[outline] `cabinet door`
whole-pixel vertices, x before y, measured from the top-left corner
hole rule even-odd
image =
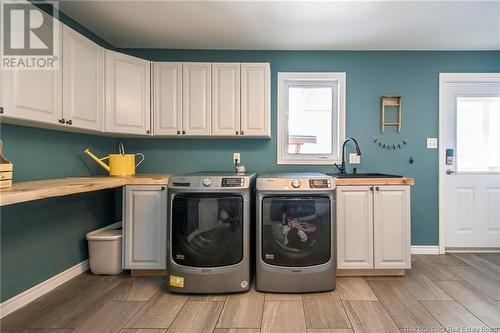
[[[128,134],[150,134],[150,62],[142,59],[112,51],[106,50],[106,64],[105,81],[106,89],[105,132]]]
[[[3,116],[24,121],[51,124],[59,124],[59,121],[62,117],[62,111],[61,84],[62,78],[61,61],[59,61],[58,68],[53,70],[0,70],[2,77],[2,98]],[[58,29],[59,37],[62,24],[57,20],[44,13],[43,21],[53,20],[54,29]],[[60,50],[60,44],[54,46],[56,55]]]
[[[166,205],[167,203],[166,186],[151,186],[131,185],[124,188],[123,223],[123,232],[124,236],[123,245],[123,267],[126,269],[166,269],[166,244],[167,240],[166,229],[167,224]]]
[[[368,186],[339,186],[336,188],[337,196],[337,266],[340,269],[373,269],[373,196],[372,192]]]
[[[152,92],[153,96],[153,135],[176,135],[181,134],[182,128],[182,62],[155,62],[153,65],[153,73],[154,87]]]
[[[192,136],[206,136],[211,134],[211,63],[183,63],[183,122],[182,122],[184,134]]]
[[[212,63],[212,135],[221,136],[234,136],[240,134],[240,63]]]
[[[241,134],[247,136],[259,136],[270,137],[270,67],[269,63],[241,63]]]
[[[375,268],[384,269],[396,269],[411,268],[410,239],[410,191],[408,186],[382,186],[375,187],[374,196],[374,262]]]
[[[63,118],[74,127],[98,131],[103,131],[104,103],[104,49],[98,45],[66,26],[63,26]]]

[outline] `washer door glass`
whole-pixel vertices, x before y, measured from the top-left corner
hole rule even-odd
[[[243,257],[243,197],[234,195],[234,196],[211,194],[187,194],[175,196],[172,203],[172,258],[177,264],[195,267],[215,267],[231,265],[240,262]]]
[[[323,264],[329,261],[331,256],[331,203],[329,197],[265,197],[262,202],[262,258],[264,262],[272,265],[292,267],[303,267]]]

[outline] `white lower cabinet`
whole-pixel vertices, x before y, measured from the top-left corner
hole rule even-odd
[[[373,268],[373,202],[372,193],[368,186],[340,186],[336,188],[337,194],[337,256],[338,268],[345,269],[369,269]]]
[[[374,226],[374,268],[379,269],[390,269],[411,268],[410,211],[410,193],[409,186],[381,186],[374,189],[374,216],[373,220]]]
[[[167,193],[166,186],[152,185],[130,185],[124,187],[123,214],[123,268],[128,269],[166,269],[167,224]]]
[[[410,186],[339,186],[336,188],[337,194],[337,268],[342,269],[405,269],[411,267],[410,241]]]

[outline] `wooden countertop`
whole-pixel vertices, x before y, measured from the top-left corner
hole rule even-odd
[[[407,177],[399,178],[340,178],[334,177],[336,186],[368,186],[399,185],[410,185],[410,186],[415,184],[415,179]]]
[[[84,177],[75,177],[19,182],[14,182],[12,188],[4,189],[0,189],[0,206],[9,205],[29,201],[87,192],[116,188],[126,185],[167,185],[169,176],[165,174],[151,175],[144,174],[127,177],[114,177],[106,176]]]

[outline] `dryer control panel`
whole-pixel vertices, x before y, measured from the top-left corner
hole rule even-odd
[[[331,186],[331,184],[330,179],[311,179],[310,178],[309,183],[310,188],[330,188]]]
[[[244,178],[222,178],[221,183],[221,187],[243,187],[244,185]]]

